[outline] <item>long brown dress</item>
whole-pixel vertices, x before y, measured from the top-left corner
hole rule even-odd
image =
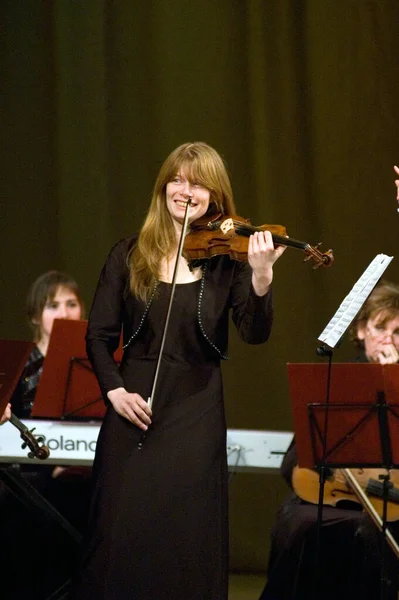
[[[95,485],[89,536],[82,569],[71,597],[75,600],[124,600],[227,600],[228,549],[226,430],[219,352],[205,329],[201,312],[219,313],[215,340],[225,338],[228,311],[232,306],[238,321],[249,319],[243,326],[249,341],[256,341],[249,332],[259,335],[257,318],[248,315],[249,305],[254,302],[265,315],[266,328],[261,337],[269,335],[271,319],[271,299],[254,300],[249,283],[248,266],[237,268],[226,264],[230,271],[229,286],[244,289],[242,305],[229,289],[207,300],[204,280],[177,286],[153,402],[153,421],[140,448],[143,432],[109,407],[103,422],[98,442],[94,468]],[[125,290],[124,296],[131,309],[122,308],[115,300],[115,288],[126,288],[126,250],[116,247],[107,262],[98,286],[89,321],[88,351],[103,389],[117,387],[119,376],[127,390],[137,392],[147,399],[151,393],[171,286],[160,282],[150,305],[145,308]],[[124,332],[128,342],[118,376],[100,342],[105,330],[115,338],[118,327],[114,323],[123,318],[127,328],[130,322],[124,315],[130,311],[142,314],[137,327]],[[217,273],[209,276],[210,288]]]

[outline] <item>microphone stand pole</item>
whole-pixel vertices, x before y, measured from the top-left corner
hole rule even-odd
[[[152,409],[156,388],[163,352],[165,342],[167,333],[170,315],[175,292],[175,289],[179,263],[181,257],[188,224],[189,209],[191,204],[192,198],[188,196],[185,212],[178,248],[174,269],[171,285],[171,291],[169,301],[160,348],[151,393],[148,399],[148,406]],[[138,447],[141,451],[146,434],[144,433],[141,437]]]

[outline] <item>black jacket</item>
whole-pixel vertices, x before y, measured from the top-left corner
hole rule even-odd
[[[107,403],[107,391],[124,386],[122,375],[112,357],[119,343],[122,330],[123,332],[123,345],[130,345],[139,333],[151,305],[152,297],[146,305],[131,294],[129,287],[129,270],[127,264],[127,254],[138,238],[135,234],[120,241],[111,249],[100,275],[90,313],[86,338],[87,352],[99,382],[104,399]],[[231,260],[226,256],[216,256],[204,263],[202,280],[198,301],[197,315],[201,332],[219,358],[226,359],[228,340],[228,318],[230,309],[239,335],[246,343],[255,344],[263,343],[269,338],[273,318],[272,295],[271,291],[261,298],[255,294],[251,282],[252,271],[248,264]]]

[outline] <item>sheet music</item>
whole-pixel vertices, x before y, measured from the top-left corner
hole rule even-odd
[[[378,254],[373,260],[356,283],[350,292],[345,298],[336,312],[319,337],[318,340],[326,344],[331,348],[334,348],[348,328],[360,310],[363,304],[394,257],[383,254]]]

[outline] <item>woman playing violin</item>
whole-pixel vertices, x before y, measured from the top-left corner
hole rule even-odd
[[[227,256],[216,256],[190,269],[184,256],[179,258],[175,292],[157,383],[157,391],[149,404],[160,349],[180,238],[189,201],[189,223],[206,214],[235,214],[231,187],[223,160],[213,148],[201,142],[180,145],[166,159],[157,177],[147,217],[139,234],[123,239],[111,249],[101,273],[90,313],[87,337],[87,350],[102,391],[107,410],[99,436],[94,466],[94,490],[89,536],[81,570],[70,596],[71,600],[131,598],[138,600],[227,600],[228,550],[226,433],[220,363],[227,355],[228,319],[230,311],[239,334],[246,343],[256,344],[267,342],[272,324],[272,291],[273,267],[285,248],[274,248],[270,232],[259,232],[250,238],[247,263],[234,261]],[[119,369],[111,357],[118,344],[123,329],[125,353]]]
[[[294,487],[293,476],[297,463],[295,440],[288,450],[282,463],[281,472],[288,485],[299,493],[293,492],[278,510],[276,521],[272,531],[266,586],[259,600],[310,600],[314,598],[326,600],[351,600],[359,598],[363,600],[375,600],[380,597],[381,558],[380,533],[368,514],[363,511],[354,494],[351,502],[342,501],[335,506],[323,506],[318,569],[319,589],[315,590],[313,586],[316,576],[314,571],[316,546],[318,486],[315,490],[315,504],[308,503],[300,498],[300,491]],[[351,327],[350,336],[357,349],[356,361],[386,364],[398,363],[399,356],[399,286],[389,282],[380,282],[370,295]],[[398,582],[398,560],[389,548],[387,566],[390,583],[386,600],[397,600]],[[399,520],[388,524],[395,539],[399,541]]]

